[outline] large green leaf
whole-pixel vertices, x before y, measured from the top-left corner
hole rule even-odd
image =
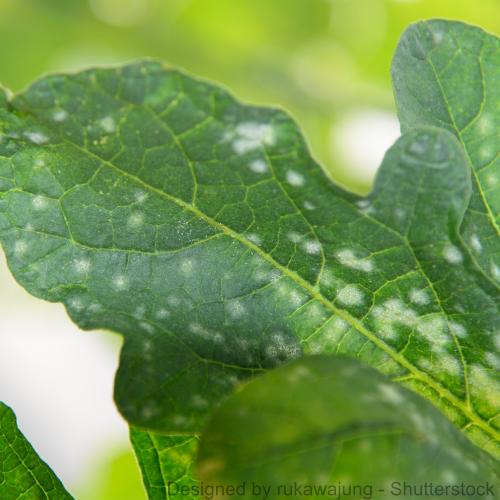
[[[498,131],[500,126],[500,38],[477,27],[456,21],[433,20],[410,25],[402,35],[394,56],[392,74],[399,117],[404,132],[415,126],[434,125],[451,130],[462,142],[473,168],[473,195],[461,231],[463,238],[480,266],[494,282],[500,283],[500,164],[500,139]]]
[[[77,74],[45,77],[23,93],[5,101],[0,111],[0,239],[14,276],[32,295],[64,303],[72,319],[83,329],[106,328],[125,336],[114,396],[123,415],[135,426],[163,432],[199,432],[212,408],[239,382],[305,353],[338,353],[357,357],[432,400],[479,445],[499,456],[500,377],[493,368],[500,364],[495,333],[500,323],[498,288],[478,270],[457,232],[470,196],[470,166],[458,141],[448,132],[426,127],[406,134],[388,152],[370,196],[361,199],[333,185],[312,159],[297,126],[280,110],[243,106],[220,87],[192,78],[156,62],[142,61],[122,68],[92,70]]]
[[[217,498],[311,498],[392,498],[400,496],[411,498],[424,492],[424,485],[433,485],[433,490],[427,489],[425,496],[466,497],[481,498],[486,492],[484,485],[489,484],[491,499],[500,487],[498,472],[500,463],[468,441],[451,422],[427,401],[357,361],[339,356],[335,358],[323,355],[296,360],[248,384],[222,404],[215,412],[201,439],[197,467],[204,485],[218,492]],[[240,486],[240,494],[230,495],[226,489]]]
[[[43,462],[18,428],[14,412],[4,404],[0,402],[0,499],[5,500],[37,500],[41,499],[54,500],[72,500],[73,498],[64,488],[60,481],[47,464]]]
[[[194,468],[195,454],[197,450],[198,438],[191,436],[165,436],[130,427],[130,439],[142,474],[143,482],[149,500],[184,499],[194,500],[203,497],[199,494],[201,489],[196,478]]]

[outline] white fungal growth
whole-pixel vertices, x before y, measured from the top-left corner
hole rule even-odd
[[[417,329],[432,345],[438,346],[442,346],[450,339],[447,322],[443,315],[431,315],[419,319]]]
[[[321,247],[320,243],[315,240],[308,240],[304,242],[303,242],[302,246],[306,253],[311,254],[317,254],[321,253]]]
[[[356,285],[348,285],[338,292],[337,296],[337,300],[342,303],[346,305],[362,305],[364,301],[364,297],[362,292],[360,290]]]
[[[49,137],[48,137],[44,134],[40,132],[25,132],[24,135],[32,142],[38,145],[44,144],[45,143],[49,141]]]
[[[233,319],[238,319],[244,316],[246,312],[245,308],[241,302],[237,300],[233,300],[225,303],[225,309],[229,316]]]
[[[124,276],[119,276],[117,277],[116,277],[113,283],[114,284],[114,288],[118,291],[123,291],[128,289],[128,281],[126,277]]]
[[[311,211],[316,209],[316,206],[311,203],[307,201],[305,203],[304,201],[303,207],[307,210]]]
[[[169,317],[170,316],[170,312],[166,309],[163,309],[163,308],[156,311],[155,316],[159,319],[164,319]]]
[[[181,262],[180,267],[181,271],[186,275],[191,274],[194,270],[195,264],[195,260],[193,259],[186,259]]]
[[[368,259],[358,259],[355,255],[353,251],[348,249],[344,249],[337,252],[336,257],[338,261],[342,264],[352,268],[366,272],[372,271],[374,267],[372,262]]]
[[[52,117],[55,122],[62,122],[66,120],[68,116],[68,113],[64,110],[59,110],[55,112],[54,113]]]
[[[269,169],[268,164],[262,160],[256,160],[249,164],[249,169],[255,173],[261,174],[266,173]]]
[[[17,241],[14,246],[14,252],[17,254],[22,254],[26,252],[28,248],[28,246],[25,242],[19,241]]]
[[[305,184],[305,180],[303,175],[293,170],[288,170],[286,176],[286,182],[287,182],[293,186],[297,187],[302,186]]]
[[[488,352],[484,354],[484,357],[488,364],[496,370],[494,371],[500,372],[500,356],[497,354],[489,352]]]
[[[490,266],[490,271],[492,276],[495,280],[500,281],[500,267],[497,266],[492,259]]]
[[[40,195],[38,195],[32,200],[32,204],[35,210],[38,211],[42,211],[47,208],[48,204],[48,200],[44,197]]]
[[[144,317],[144,316],[146,313],[147,309],[146,307],[142,305],[143,306],[138,306],[133,314],[137,317]]]
[[[136,201],[139,203],[140,203],[146,199],[147,195],[147,193],[143,191],[136,191],[134,196]]]
[[[235,152],[240,155],[252,150],[258,148],[262,145],[274,145],[276,141],[273,128],[268,124],[261,124],[254,122],[245,122],[238,125],[236,128],[237,137],[234,141],[232,145]]]
[[[139,213],[135,213],[130,216],[127,222],[127,226],[131,229],[136,229],[143,225],[144,218],[143,214]]]
[[[447,353],[444,353],[439,350],[438,349],[437,353],[439,361],[439,367],[443,370],[449,373],[454,376],[458,376],[462,370],[462,365],[460,361],[455,357]]]
[[[473,397],[487,401],[489,406],[493,407],[496,411],[500,410],[500,383],[498,375],[477,364],[473,364],[469,371],[469,385],[471,394]]]
[[[40,158],[38,158],[35,162],[35,167],[38,168],[42,168],[46,166],[46,165],[45,161]]]
[[[202,395],[198,394],[194,395],[191,400],[193,406],[199,409],[202,409],[207,407],[208,406],[208,402]]]
[[[110,134],[114,133],[116,130],[116,125],[115,121],[112,117],[108,116],[101,119],[99,123],[102,129],[106,132]]]
[[[460,265],[463,261],[464,258],[462,253],[455,245],[449,244],[444,248],[443,252],[443,256],[448,263],[452,265]]]
[[[278,332],[271,337],[271,343],[267,346],[265,351],[267,356],[276,359],[282,357],[288,359],[292,359],[296,358],[301,355],[301,350],[298,346],[285,343],[284,338],[282,334]]]
[[[151,334],[155,333],[155,329],[154,326],[147,322],[144,321],[139,323],[139,326],[148,333]]]
[[[398,324],[411,327],[413,326],[417,318],[417,314],[400,299],[389,299],[381,305],[373,307],[372,312],[373,315],[380,325],[381,324],[389,325]]]
[[[460,338],[463,338],[467,336],[467,329],[462,325],[451,319],[448,323],[450,328],[454,335],[455,335]]]
[[[292,231],[287,234],[288,239],[294,243],[296,243],[301,239],[301,235],[298,233],[294,231]]]
[[[90,261],[85,259],[79,260],[74,259],[74,262],[77,272],[82,273],[88,273],[90,269]]]
[[[430,303],[430,299],[429,295],[427,291],[423,289],[412,289],[409,293],[408,297],[410,301],[410,302],[415,303],[419,305],[426,305]]]
[[[182,427],[188,424],[189,422],[189,418],[181,414],[177,414],[172,417],[172,421],[173,425]]]
[[[483,248],[477,235],[473,234],[470,238],[469,241],[471,248],[477,253],[481,253],[482,249]]]
[[[262,243],[262,238],[258,235],[254,233],[250,233],[245,235],[246,239],[258,246],[260,246]]]
[[[177,307],[180,305],[181,301],[179,298],[174,295],[170,295],[167,299],[168,304],[173,307]]]

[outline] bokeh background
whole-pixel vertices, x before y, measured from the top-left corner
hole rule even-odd
[[[45,72],[78,70],[89,66],[115,64],[146,56],[159,58],[199,76],[214,80],[231,89],[238,98],[253,104],[279,106],[288,110],[303,127],[313,154],[337,182],[361,193],[367,192],[385,151],[400,134],[391,89],[389,67],[398,38],[408,23],[432,17],[456,18],[479,25],[500,34],[500,4],[499,0],[285,0],[0,0],[0,83],[17,92]],[[31,297],[18,286],[8,272],[3,255],[0,259],[0,399],[15,409],[21,429],[78,500],[144,500],[140,480],[128,443],[127,428],[112,403],[112,388],[121,340],[108,332],[81,332],[69,321],[61,305],[43,303]]]

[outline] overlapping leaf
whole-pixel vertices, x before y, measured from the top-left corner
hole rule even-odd
[[[14,412],[4,404],[0,402],[0,499],[5,500],[37,500],[42,498],[50,500],[72,500],[73,498],[64,488],[60,481],[47,464],[43,462],[18,428]]]
[[[121,68],[47,77],[3,104],[0,117],[0,239],[15,277],[31,294],[64,303],[71,317],[82,329],[108,328],[125,336],[114,396],[123,415],[135,426],[163,432],[198,432],[215,404],[237,383],[287,360],[309,353],[338,353],[358,357],[433,401],[478,444],[498,456],[500,385],[495,331],[500,323],[498,288],[479,271],[457,232],[470,197],[470,166],[461,146],[450,133],[431,128],[415,130],[402,137],[386,156],[371,196],[361,199],[334,186],[311,158],[297,126],[282,111],[242,106],[224,90],[154,62],[144,61]]]
[[[201,439],[197,467],[205,488],[210,485],[218,493],[217,498],[257,498],[271,500],[281,498],[385,498],[423,496],[465,497],[480,498],[495,495],[500,485],[498,474],[498,461],[472,444],[452,423],[427,401],[358,361],[340,356],[334,357],[323,355],[296,360],[248,384],[222,404],[214,413]],[[227,494],[227,488],[241,487],[238,495]],[[425,493],[424,484],[439,488]]]
[[[473,168],[473,192],[472,199],[461,229],[464,240],[480,266],[495,283],[500,283],[500,133],[500,38],[481,29],[458,21],[430,20],[409,26],[402,36],[394,55],[392,74],[398,112],[403,131],[415,126],[434,125],[451,130],[462,142]]]
[[[145,431],[130,427],[130,439],[141,470],[144,486],[150,500],[181,499],[195,500],[202,498],[200,485],[196,478],[194,461],[199,438],[191,436],[163,436],[149,431]]]

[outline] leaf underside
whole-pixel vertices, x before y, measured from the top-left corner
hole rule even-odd
[[[452,486],[489,484],[494,490],[500,486],[497,461],[474,445],[441,413],[427,401],[358,361],[344,357],[319,356],[296,360],[246,385],[222,404],[214,413],[200,441],[197,469],[203,484],[215,487],[228,486],[246,485],[246,495],[235,495],[228,498],[304,498],[339,498],[339,485],[344,488],[340,492],[354,498],[394,498],[394,485],[447,485],[448,489],[441,492],[447,498],[454,496]],[[252,484],[266,487],[267,495],[256,495]],[[482,498],[480,489],[475,498]],[[404,498],[413,497],[404,491]]]
[[[31,445],[18,429],[14,412],[4,404],[0,402],[0,499],[5,500],[36,500],[40,499],[57,500],[73,500],[73,498],[66,490],[52,470],[41,460]]]
[[[500,420],[498,337],[500,289],[478,266],[458,232],[471,195],[470,166],[459,141],[449,132],[430,127],[410,130],[388,151],[371,194],[363,199],[334,186],[312,159],[297,125],[280,110],[244,106],[221,88],[147,59],[121,68],[89,70],[75,75],[50,75],[1,105],[0,119],[0,240],[15,278],[34,296],[63,303],[74,322],[82,329],[110,329],[125,336],[115,387],[115,399],[122,414],[134,426],[160,432],[198,433],[213,407],[238,383],[304,354],[334,353],[356,357],[434,402],[477,444],[499,457]]]

